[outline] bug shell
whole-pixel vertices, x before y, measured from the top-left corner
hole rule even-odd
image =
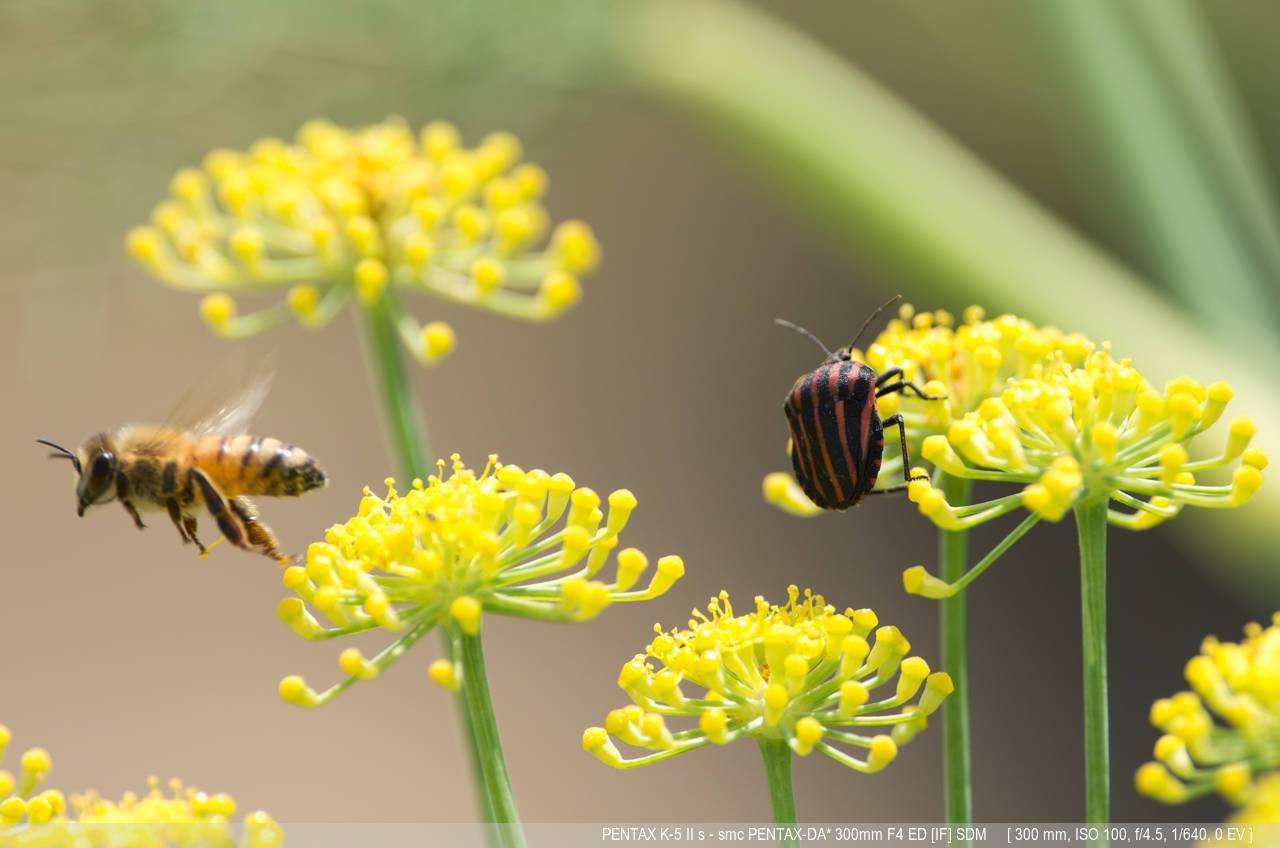
[[[784,406],[791,437],[791,453],[794,475],[805,493],[816,505],[829,510],[844,510],[858,503],[875,485],[881,465],[884,443],[882,422],[877,412],[875,398],[877,373],[865,364],[851,359],[846,349],[832,354],[816,369],[797,380],[787,396]]]

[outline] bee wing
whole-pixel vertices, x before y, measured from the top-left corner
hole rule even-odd
[[[165,420],[161,429],[186,432],[195,437],[218,435],[237,435],[245,433],[254,414],[258,411],[270,390],[275,372],[269,361],[264,359],[251,366],[247,365],[242,354],[220,366],[186,392]]]

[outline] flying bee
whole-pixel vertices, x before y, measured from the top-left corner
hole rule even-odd
[[[293,497],[326,485],[326,476],[308,452],[280,440],[244,434],[249,422],[266,397],[272,379],[265,373],[240,386],[228,403],[212,402],[200,392],[190,392],[164,425],[130,425],[90,435],[75,452],[48,440],[36,440],[56,450],[50,457],[68,459],[79,477],[76,487],[77,513],[80,517],[90,508],[118,500],[138,529],[145,529],[142,512],[165,510],[184,543],[194,544],[203,558],[208,548],[198,539],[197,509],[204,508],[225,538],[234,546],[285,561],[272,530],[261,520],[250,496]]]

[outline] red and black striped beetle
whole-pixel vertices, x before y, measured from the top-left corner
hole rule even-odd
[[[869,325],[883,310],[900,299],[899,295],[881,306],[868,318],[851,344],[832,352],[811,332],[779,318],[778,323],[805,334],[827,353],[827,358],[815,370],[798,379],[788,394],[784,406],[791,437],[791,455],[794,476],[809,499],[826,510],[844,510],[857,504],[865,495],[902,491],[915,477],[911,477],[904,424],[900,413],[881,419],[876,408],[875,398],[908,390],[924,400],[942,400],[944,396],[932,396],[902,377],[902,369],[894,367],[879,375],[867,365],[852,359],[851,352]],[[895,426],[900,430],[904,485],[873,491],[881,465],[885,428]]]

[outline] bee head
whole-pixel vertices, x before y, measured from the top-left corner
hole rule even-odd
[[[108,502],[114,499],[116,491],[116,474],[118,466],[116,454],[106,434],[94,434],[80,447],[78,459],[82,457],[81,474],[76,488],[78,500],[77,512],[81,517],[89,506]]]
[[[77,500],[77,514],[82,516],[89,506],[110,501],[115,495],[115,482],[118,465],[116,456],[105,434],[96,434],[88,439],[75,453],[52,441],[41,439],[36,442],[53,448],[55,452],[50,454],[50,458],[68,459],[79,477],[76,488]]]

